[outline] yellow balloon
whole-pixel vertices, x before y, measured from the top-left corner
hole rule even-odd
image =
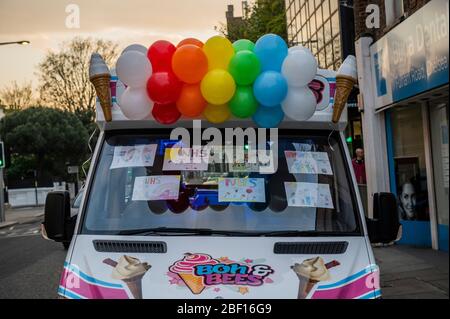
[[[227,71],[230,60],[234,56],[235,52],[231,42],[227,38],[220,36],[215,36],[211,38],[204,44],[203,49],[208,59],[208,64],[209,70],[218,69],[223,69]]]
[[[231,114],[229,108],[227,104],[221,105],[212,105],[210,103],[204,111],[203,114],[208,121],[215,124],[222,123],[229,119],[229,118]]]
[[[221,105],[225,104],[231,100],[234,95],[236,89],[236,85],[234,80],[232,76],[226,71],[221,69],[216,69],[207,73],[203,79],[201,83],[201,91],[203,96],[208,103],[215,105]]]

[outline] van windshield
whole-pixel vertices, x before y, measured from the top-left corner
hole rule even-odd
[[[276,149],[271,142],[266,143],[265,157],[257,155],[255,160],[250,154],[248,145],[242,146],[242,152],[236,150],[234,157],[225,151],[226,147],[210,148],[203,152],[202,162],[196,164],[175,160],[173,154],[184,154],[185,149],[193,157],[192,148],[180,148],[180,141],[169,140],[170,130],[127,131],[107,132],[101,149],[92,184],[86,191],[88,196],[83,217],[82,234],[160,234],[181,235],[206,234],[264,236],[289,234],[293,236],[320,235],[360,235],[360,231],[355,193],[346,164],[339,133],[279,129]],[[278,162],[275,168],[271,161],[275,156]],[[243,154],[243,163],[237,153]]]

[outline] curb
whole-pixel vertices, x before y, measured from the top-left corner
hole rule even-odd
[[[19,223],[17,221],[13,221],[11,222],[6,222],[0,223],[0,229],[6,228],[17,224]]]

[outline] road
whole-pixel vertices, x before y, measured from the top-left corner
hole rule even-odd
[[[19,298],[32,298],[49,299],[58,297],[56,293],[66,252],[61,244],[50,241],[44,240],[38,232],[40,221],[35,221],[25,224],[21,224],[5,229],[0,229],[0,288],[0,299]]]

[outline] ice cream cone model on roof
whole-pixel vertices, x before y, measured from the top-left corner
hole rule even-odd
[[[349,96],[354,86],[357,82],[357,75],[356,60],[355,56],[349,55],[344,61],[337,73],[336,80],[336,89],[334,106],[332,118],[332,122],[335,123],[339,122],[342,113],[346,105]]]

